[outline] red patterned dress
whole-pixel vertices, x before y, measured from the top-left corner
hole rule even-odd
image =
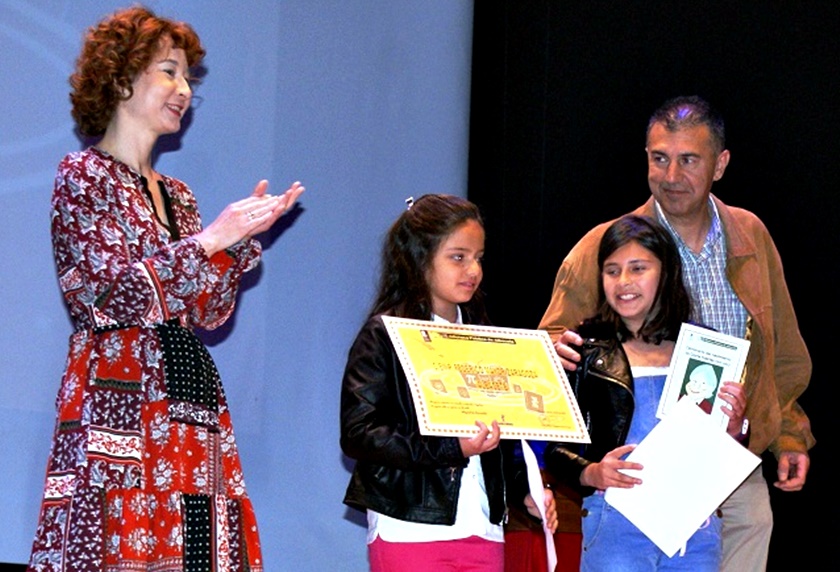
[[[259,263],[260,243],[249,239],[209,258],[194,236],[202,228],[196,202],[189,188],[179,180],[163,177],[170,229],[157,220],[143,176],[96,147],[65,156],[58,169],[52,201],[51,223],[54,253],[60,285],[75,328],[56,403],[57,419],[39,521],[30,561],[30,570],[78,571],[262,571],[263,565],[254,511],[246,492],[228,410],[217,370],[205,347],[192,332],[193,327],[211,329],[222,324],[232,313],[240,277]]]

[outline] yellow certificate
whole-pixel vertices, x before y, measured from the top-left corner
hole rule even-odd
[[[579,408],[549,337],[545,331],[441,323],[383,316],[383,320],[407,377],[417,413],[421,435],[472,436],[477,432],[475,421],[482,421],[489,426],[495,419],[500,426],[502,438],[518,438],[585,443],[590,442]]]

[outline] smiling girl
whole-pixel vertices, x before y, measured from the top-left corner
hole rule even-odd
[[[655,414],[681,324],[689,319],[690,301],[683,284],[680,258],[676,246],[667,231],[652,219],[629,215],[619,219],[608,228],[599,244],[598,263],[601,276],[598,314],[582,323],[577,331],[582,338],[581,360],[576,370],[567,372],[587,422],[592,443],[578,450],[559,444],[548,445],[545,455],[546,468],[555,476],[580,489],[584,495],[582,524],[583,542],[581,571],[650,571],[672,569],[717,572],[721,555],[720,520],[715,514],[691,537],[682,553],[669,558],[636,527],[604,501],[603,491],[609,487],[628,488],[642,484],[644,473],[640,464],[622,460],[657,424]],[[747,399],[740,384],[725,382],[720,396],[732,407],[723,410],[730,417],[727,433],[739,438]],[[632,468],[641,478],[621,472]]]
[[[232,203],[210,224],[203,227],[194,195],[185,183],[155,171],[152,154],[159,136],[178,133],[192,100],[191,73],[206,53],[190,25],[162,18],[140,6],[115,12],[88,31],[71,80],[72,114],[82,134],[98,139],[94,146],[67,155],[58,166],[51,204],[52,244],[59,282],[73,325],[66,368],[56,401],[57,415],[40,516],[30,558],[30,570],[262,570],[264,566],[253,508],[245,487],[228,407],[214,362],[193,329],[216,329],[232,314],[241,277],[260,263],[261,245],[252,236],[266,230],[293,205],[303,188],[298,182],[280,196],[267,195],[267,181],[260,181],[250,196]]]
[[[485,234],[478,208],[463,198],[445,195],[425,195],[411,205],[390,228],[382,252],[382,270],[378,295],[369,316],[349,352],[341,392],[341,446],[347,456],[357,461],[343,502],[367,513],[369,558],[371,571],[425,572],[466,570],[502,572],[504,559],[502,520],[506,511],[506,489],[498,423],[494,421],[491,428],[477,421],[478,433],[472,438],[421,436],[408,382],[380,315],[466,324],[487,324],[480,289]],[[551,527],[556,519],[552,503],[549,508]],[[531,501],[532,514],[538,514]]]

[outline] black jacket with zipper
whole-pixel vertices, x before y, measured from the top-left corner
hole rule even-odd
[[[580,474],[589,463],[598,462],[609,452],[625,443],[634,411],[634,384],[629,362],[613,326],[602,322],[584,322],[577,331],[583,339],[583,344],[578,350],[582,357],[576,370],[566,372],[590,434],[591,444],[583,445],[564,443],[553,443],[546,447],[544,457],[546,469],[556,478],[580,491],[583,497],[593,493],[595,489],[580,485]]]
[[[370,509],[394,518],[414,522],[452,525],[455,520],[462,473],[469,461],[462,454],[458,438],[452,437],[422,436],[419,431],[416,411],[405,374],[380,316],[374,316],[363,326],[350,350],[342,384],[341,399],[341,447],[345,455],[357,461],[343,503],[360,510]],[[502,441],[499,447],[480,456],[490,511],[490,522],[500,524],[506,514],[504,462],[513,456],[506,453],[510,442]]]

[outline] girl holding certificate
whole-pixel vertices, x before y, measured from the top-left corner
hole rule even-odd
[[[341,445],[345,454],[357,461],[344,501],[347,505],[367,512],[369,567],[374,572],[397,570],[403,572],[448,570],[503,571],[503,520],[506,510],[506,484],[498,423],[489,427],[477,421],[478,433],[472,438],[421,436],[417,416],[405,374],[381,318],[383,314],[397,317],[470,324],[487,324],[480,290],[485,234],[478,207],[463,198],[445,195],[426,195],[413,202],[390,228],[383,249],[379,292],[369,316],[349,352],[341,393]],[[553,498],[547,494],[549,526],[554,524]],[[539,514],[531,501],[531,514]]]
[[[629,488],[641,484],[644,479],[626,474],[622,470],[642,470],[641,464],[623,460],[657,423],[655,415],[676,340],[682,323],[689,320],[690,300],[683,284],[680,257],[674,241],[665,229],[649,218],[630,215],[619,219],[607,229],[600,244],[598,263],[601,276],[598,314],[582,323],[577,332],[582,337],[581,359],[575,371],[568,372],[584,417],[588,420],[591,444],[577,450],[568,445],[550,444],[545,453],[546,468],[555,476],[581,488],[584,496],[582,515],[583,551],[580,570],[613,570],[632,571],[673,569],[716,572],[719,568],[721,553],[720,520],[715,514],[691,537],[682,551],[669,558],[634,525],[604,501],[603,491],[609,487]],[[727,432],[739,438],[747,399],[740,384],[728,382],[723,384],[722,397],[729,405],[724,410],[730,419]]]

